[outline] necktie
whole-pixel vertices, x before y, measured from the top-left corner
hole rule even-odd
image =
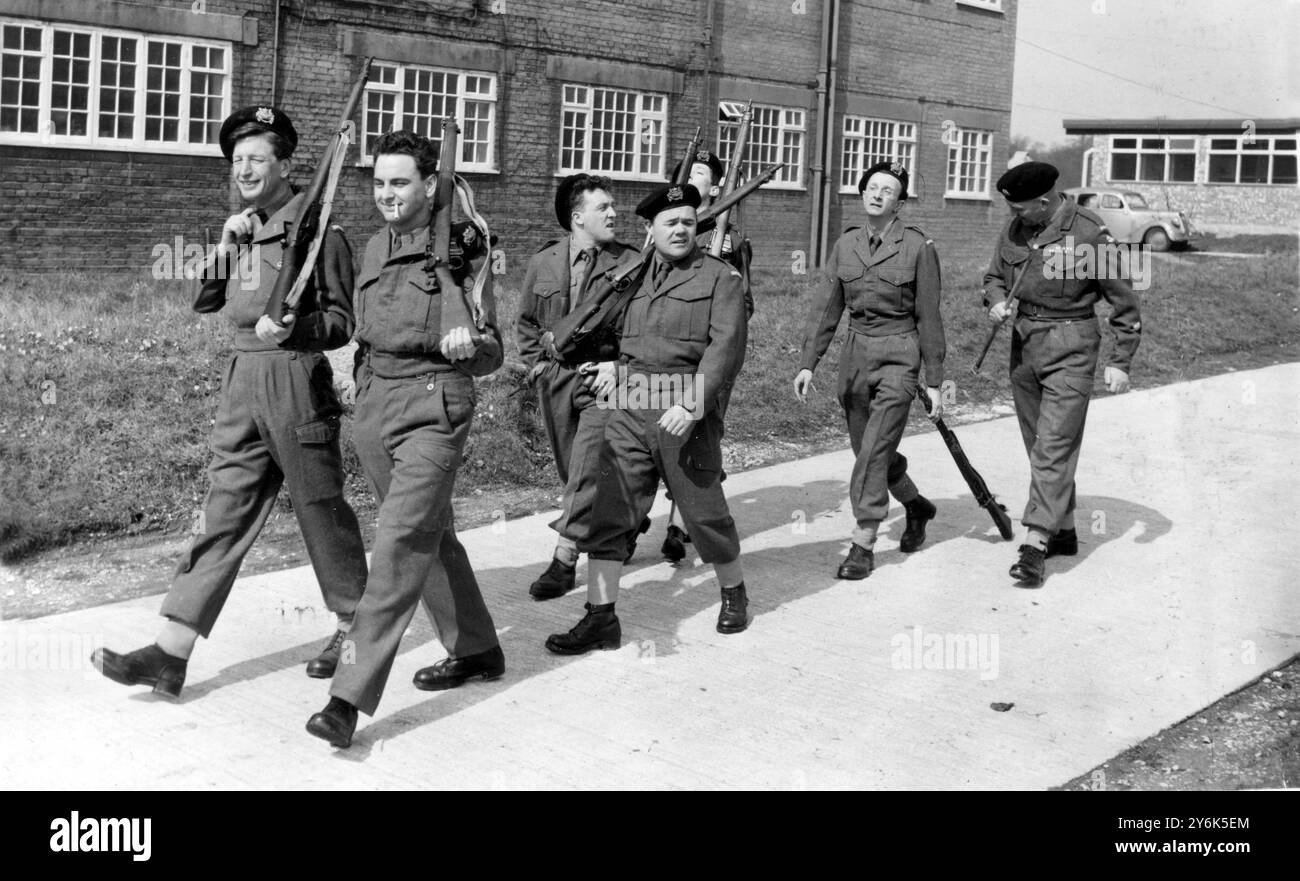
[[[594,247],[589,247],[582,250],[578,255],[581,265],[579,269],[579,280],[576,292],[576,300],[580,302],[588,287],[592,277],[598,249]]]
[[[663,285],[669,273],[671,267],[665,262],[660,262],[657,266],[654,281],[654,290],[657,292]]]
[[[873,255],[881,243],[881,238],[873,233],[869,239],[869,252]]]

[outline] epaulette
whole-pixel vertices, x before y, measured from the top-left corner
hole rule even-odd
[[[910,230],[922,236],[925,240],[925,244],[934,244],[933,239],[926,234],[920,227],[914,224],[905,224],[904,226],[905,230]]]
[[[547,242],[540,248],[539,248],[537,253],[540,253],[557,244],[561,241],[557,239],[555,240],[551,240]]]
[[[858,230],[862,228],[860,225],[856,225],[848,227],[844,230],[844,235]]]

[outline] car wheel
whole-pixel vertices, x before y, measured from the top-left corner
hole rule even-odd
[[[1170,240],[1167,234],[1162,228],[1157,227],[1148,230],[1143,239],[1143,243],[1153,251],[1162,252],[1169,250],[1170,244]]]

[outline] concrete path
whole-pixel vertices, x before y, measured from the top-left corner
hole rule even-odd
[[[661,500],[619,606],[625,637],[622,650],[573,658],[551,657],[540,643],[581,616],[582,592],[541,605],[526,598],[526,586],[550,558],[549,514],[496,524],[463,534],[501,633],[510,668],[504,680],[432,695],[409,685],[414,672],[444,655],[421,611],[405,640],[377,718],[363,721],[352,750],[337,752],[304,732],[305,719],[326,702],[326,685],[303,676],[302,667],[332,630],[307,568],[241,579],[211,640],[200,644],[178,703],[109,683],[85,663],[94,646],[132,649],[152,639],[158,596],[27,621],[0,622],[0,784],[5,788],[896,788],[1042,788],[1062,783],[1204,707],[1300,651],[1299,542],[1295,527],[1300,486],[1300,365],[1289,364],[1094,401],[1080,467],[1078,522],[1084,546],[1079,557],[1053,559],[1042,590],[1016,589],[1005,574],[1016,553],[976,506],[936,432],[904,439],[915,479],[941,509],[924,550],[908,557],[897,550],[902,512],[895,511],[878,544],[878,571],[862,583],[833,579],[851,524],[845,492],[852,457],[844,451],[731,476],[725,485],[741,530],[754,619],[748,633],[727,637],[716,634],[717,585],[692,554],[680,569],[657,560],[667,506]],[[1014,418],[959,427],[970,457],[1016,516],[1025,502],[1029,471]]]

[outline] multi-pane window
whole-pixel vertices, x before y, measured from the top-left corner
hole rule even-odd
[[[947,136],[949,147],[947,166],[945,198],[988,198],[990,174],[992,163],[992,132],[984,130],[953,128]]]
[[[441,150],[442,120],[450,115],[460,127],[460,148],[457,164],[457,171],[495,171],[495,116],[498,84],[494,75],[376,61],[372,66],[365,92],[363,120],[362,162],[371,162],[370,146],[380,135],[396,129],[410,130],[430,138]]]
[[[806,130],[806,113],[803,109],[754,104],[751,124],[748,133],[741,179],[751,179],[773,163],[782,162],[786,163],[766,186],[777,188],[798,189],[803,188],[804,145]],[[724,101],[719,103],[719,133],[718,156],[726,166],[731,160],[744,106],[738,102]]]
[[[1240,137],[1210,138],[1208,183],[1246,183],[1292,185],[1297,184],[1297,138],[1293,136],[1281,137],[1255,137],[1251,139]]]
[[[916,125],[912,123],[845,115],[843,129],[843,144],[840,188],[842,192],[856,193],[858,181],[865,170],[878,162],[899,161],[911,176],[915,178]]]
[[[229,112],[231,50],[229,44],[0,18],[0,142],[214,153],[220,124]]]
[[[560,173],[598,172],[614,178],[633,179],[658,179],[664,176],[664,138],[667,102],[666,95],[565,83],[562,98],[560,142]]]
[[[1125,137],[1111,137],[1110,170],[1109,179],[1113,181],[1172,182],[1192,182],[1195,178],[1195,137]]]

